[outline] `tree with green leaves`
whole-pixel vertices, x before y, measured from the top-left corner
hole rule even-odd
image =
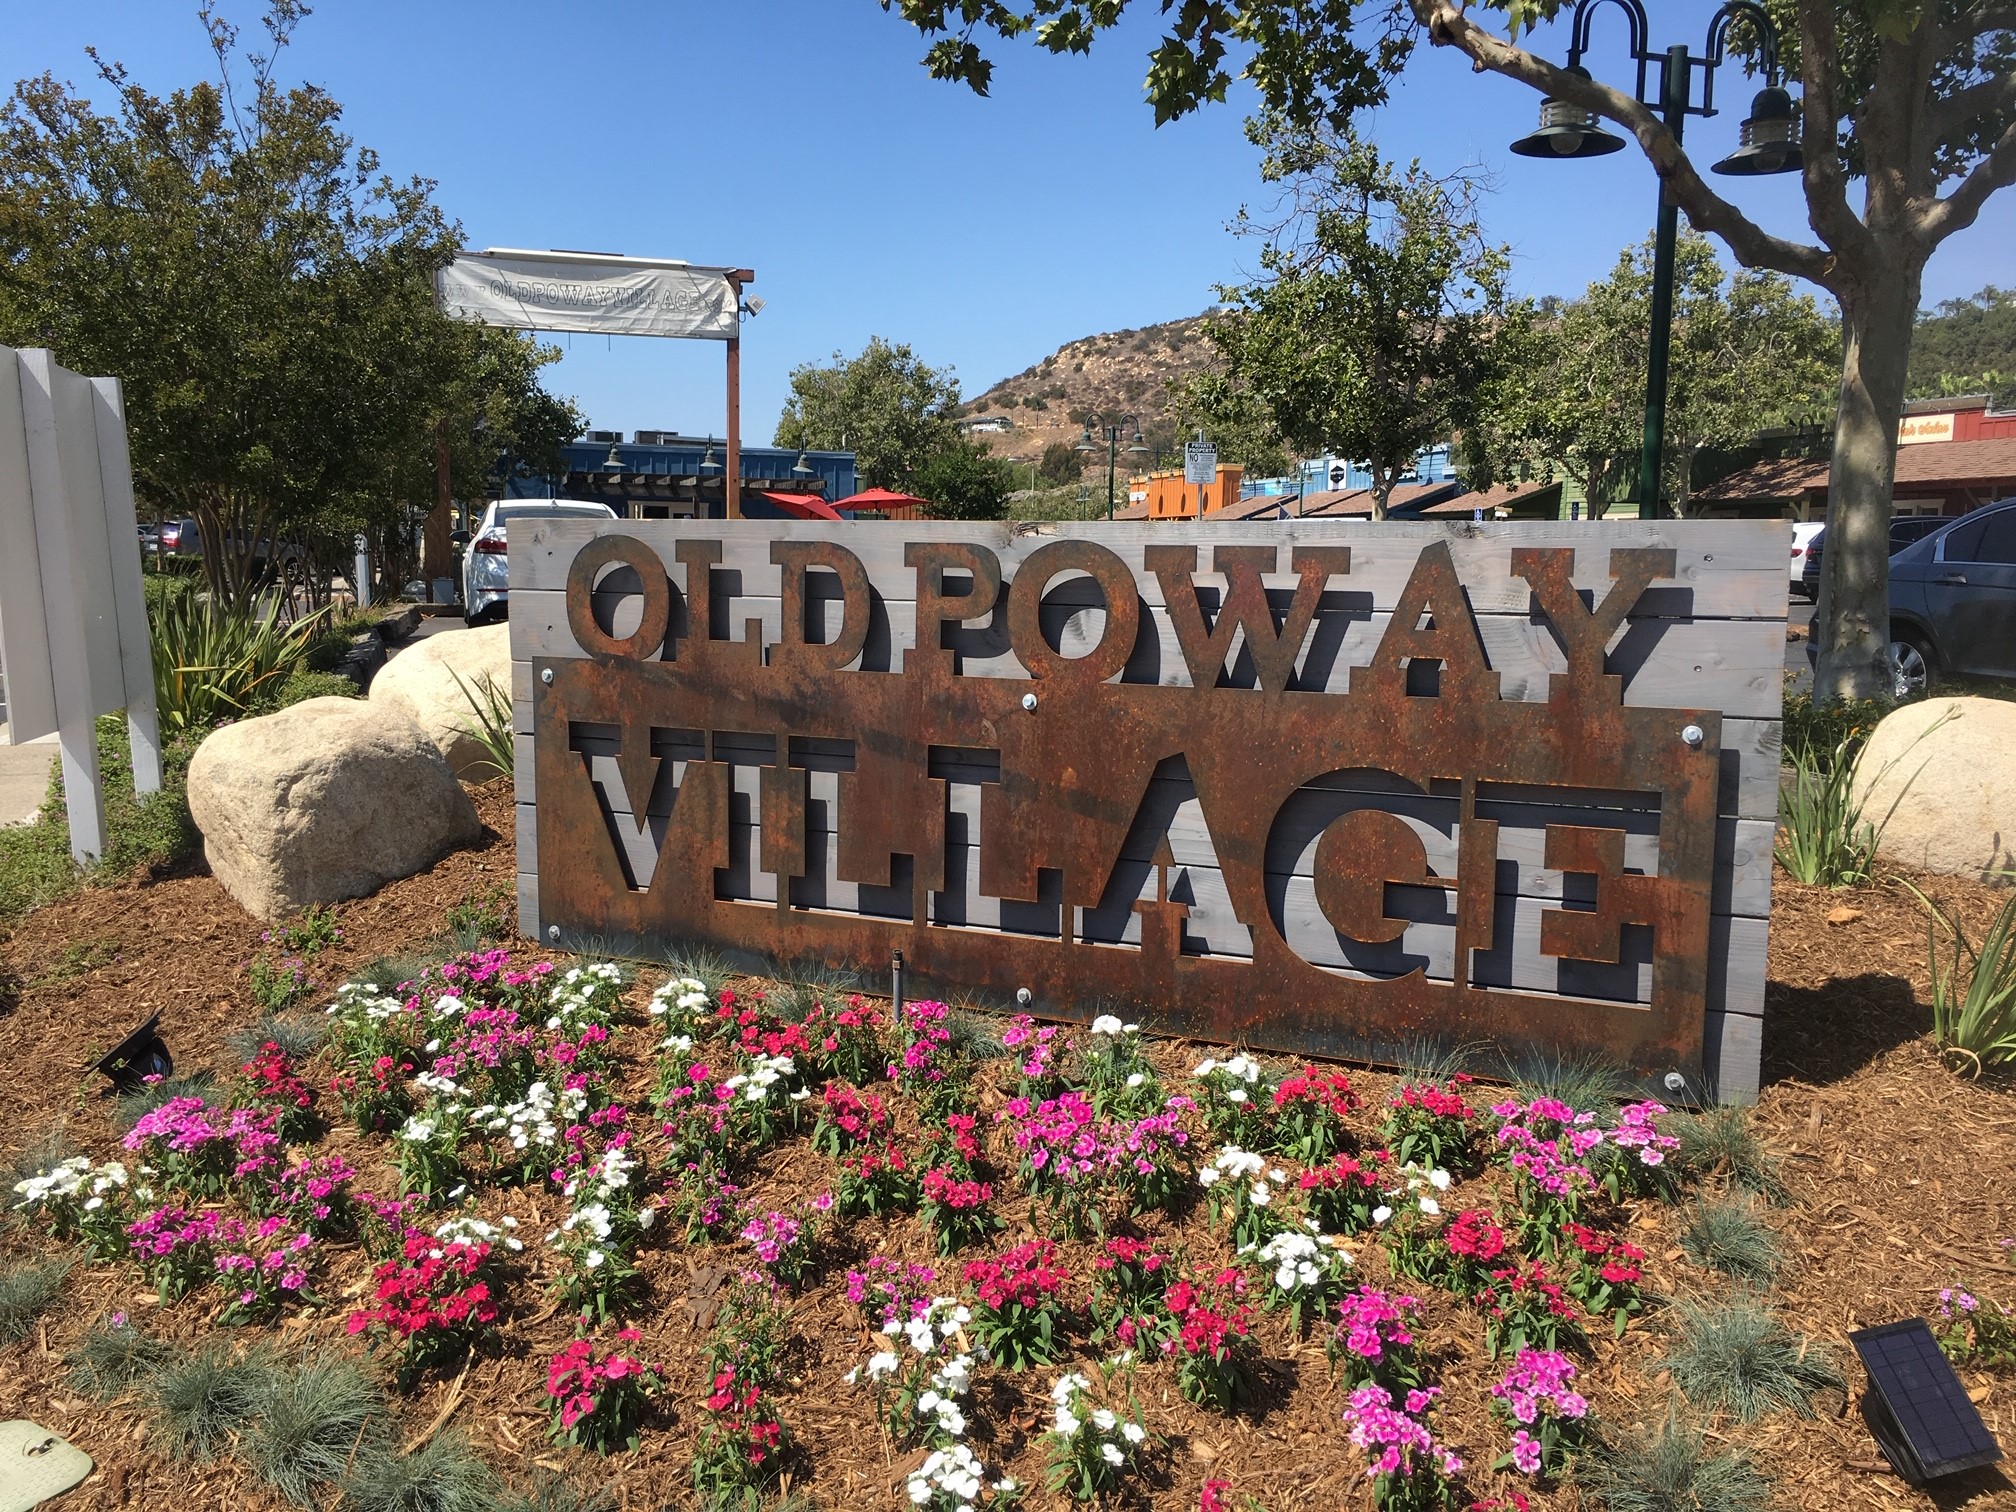
[[[877,336],[854,358],[835,351],[831,365],[802,364],[790,373],[790,394],[776,428],[774,444],[781,447],[854,452],[863,488],[909,489],[917,470],[929,459],[953,446],[959,435],[954,417],[960,402],[958,381],[950,369],[931,368],[905,343],[891,343]]]
[[[1284,442],[1306,455],[1329,452],[1363,462],[1371,472],[1372,517],[1384,519],[1392,489],[1423,449],[1474,423],[1480,398],[1499,378],[1505,328],[1525,319],[1505,298],[1508,250],[1486,243],[1476,221],[1476,185],[1465,178],[1436,179],[1417,162],[1400,171],[1349,131],[1293,127],[1277,117],[1255,123],[1251,135],[1266,148],[1262,180],[1285,186],[1287,215],[1264,233],[1258,283],[1220,290],[1232,312],[1207,328],[1226,362],[1229,385],[1242,386],[1266,409]]]
[[[1845,332],[1830,472],[1830,528],[1816,629],[1816,697],[1876,697],[1890,687],[1887,566],[1896,438],[1924,266],[1941,243],[1975,221],[1990,196],[2016,180],[2016,8],[2006,0],[1857,0],[1769,0],[1789,73],[1801,86],[1802,183],[1815,244],[1771,235],[1715,190],[1670,130],[1638,99],[1522,47],[1521,33],[1559,13],[1559,0],[1265,0],[1192,0],[1158,8],[1168,27],[1150,53],[1146,93],[1160,123],[1227,96],[1236,46],[1265,106],[1300,120],[1347,124],[1359,111],[1383,104],[1420,38],[1461,51],[1474,65],[1623,126],[1696,229],[1719,237],[1745,267],[1770,269],[1823,286],[1840,302]],[[879,0],[934,39],[925,60],[932,74],[987,91],[992,67],[973,35],[1025,36],[1056,54],[1088,51],[1099,32],[1126,22],[1131,0]],[[1729,42],[1755,59],[1757,29],[1737,24]],[[1860,180],[1861,207],[1851,204],[1850,185]]]
[[[1014,485],[1012,466],[976,444],[960,438],[923,461],[912,474],[911,490],[928,502],[923,512],[933,519],[996,520],[1006,517],[1009,495]]]
[[[1201,431],[1216,447],[1220,461],[1242,465],[1248,478],[1281,476],[1293,465],[1271,409],[1244,379],[1222,371],[1204,371],[1171,385],[1170,408],[1177,434],[1188,436]],[[1238,348],[1238,331],[1228,330],[1213,338],[1222,351]],[[1234,323],[1238,317],[1221,312],[1206,329],[1209,334],[1221,323]]]
[[[1973,296],[1941,302],[1932,313],[1920,315],[1912,347],[1909,392],[1911,397],[1948,397],[1986,392],[1998,407],[2016,406],[2016,291],[1989,286]]]
[[[1051,443],[1044,448],[1038,470],[1042,480],[1054,486],[1062,486],[1080,481],[1084,468],[1084,459],[1072,443],[1064,440]]]
[[[338,129],[340,106],[317,88],[278,84],[273,66],[306,9],[295,0],[276,0],[266,18],[268,49],[250,57],[245,98],[233,77],[237,33],[206,6],[201,12],[220,76],[161,98],[131,80],[118,64],[98,63],[117,105],[109,116],[50,75],[21,82],[0,112],[0,341],[48,345],[71,368],[117,376],[124,382],[137,492],[145,508],[196,519],[216,602],[242,606],[259,587],[254,561],[338,500],[377,491],[386,467],[403,465],[398,444],[455,372],[443,318],[434,310],[430,277],[457,242],[423,180],[394,183]]]
[[[1708,238],[1689,231],[1676,244],[1674,315],[1662,474],[1663,492],[1680,514],[1687,514],[1695,461],[1704,450],[1741,447],[1765,427],[1821,419],[1832,400],[1841,360],[1839,324],[1781,274],[1743,270],[1729,276]],[[1649,240],[1623,253],[1611,274],[1535,323],[1531,348],[1512,366],[1478,429],[1496,475],[1559,471],[1583,486],[1596,516],[1634,476],[1642,430],[1654,247]]]

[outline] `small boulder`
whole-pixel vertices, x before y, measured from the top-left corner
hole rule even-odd
[[[1853,787],[1866,821],[1883,827],[1878,852],[1891,862],[1927,872],[2006,884],[2016,863],[2016,702],[1973,697],[1931,698],[1901,707],[1880,722],[1858,758]]]
[[[371,699],[313,698],[275,713],[229,725],[208,736],[196,752],[188,771],[187,796],[213,874],[249,913],[272,920],[308,906],[366,895],[388,882],[419,873],[451,851],[475,842],[483,831],[472,802],[427,734],[406,715]]]
[[[478,781],[496,775],[489,767],[484,747],[471,731],[478,721],[469,697],[482,698],[485,678],[496,684],[508,702],[511,690],[511,662],[508,623],[437,633],[398,652],[376,674],[370,685],[370,701],[403,711],[432,739],[458,777]]]

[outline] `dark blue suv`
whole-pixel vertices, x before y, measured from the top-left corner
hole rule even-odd
[[[1899,698],[1925,692],[1944,674],[2016,680],[2016,498],[1993,503],[1960,517],[1893,555],[1889,564],[1892,647]]]

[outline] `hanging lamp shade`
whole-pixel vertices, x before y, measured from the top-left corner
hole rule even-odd
[[[1738,150],[1711,166],[1713,172],[1730,176],[1759,176],[1802,171],[1804,154],[1797,139],[1799,125],[1797,107],[1785,89],[1772,84],[1756,94],[1750,115],[1741,124]]]
[[[1569,101],[1550,96],[1542,102],[1539,127],[1533,132],[1513,142],[1509,150],[1518,155],[1542,158],[1582,159],[1606,155],[1622,149],[1624,141],[1604,127],[1595,114]],[[1579,65],[1569,69],[1570,73],[1585,79],[1591,77]]]

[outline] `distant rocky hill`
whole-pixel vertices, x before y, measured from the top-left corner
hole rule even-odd
[[[1089,336],[1068,343],[1023,372],[996,383],[964,403],[962,413],[968,420],[1003,415],[1013,422],[1014,430],[973,435],[997,455],[1039,460],[1045,448],[1058,441],[1077,443],[1088,412],[1117,420],[1126,413],[1135,415],[1151,444],[1164,451],[1175,442],[1175,426],[1168,414],[1170,386],[1217,365],[1216,354],[1203,331],[1204,315],[1144,327]]]

